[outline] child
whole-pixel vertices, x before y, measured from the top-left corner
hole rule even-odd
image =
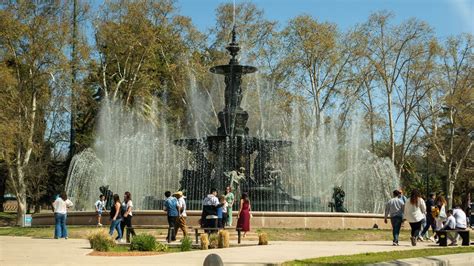
[[[221,207],[219,207],[218,212],[218,227],[224,229],[227,222],[227,210],[228,204],[226,200],[225,196],[221,195],[220,197],[219,195],[219,202]],[[221,214],[219,217],[219,210],[220,209]]]
[[[95,207],[97,215],[97,219],[98,223],[97,224],[98,226],[102,226],[101,221],[101,217],[102,213],[105,208],[105,196],[101,194],[98,201],[95,203]]]

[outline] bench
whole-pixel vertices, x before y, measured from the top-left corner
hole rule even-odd
[[[212,233],[216,233],[223,228],[206,228],[196,227],[194,228],[195,232],[195,241],[197,245],[199,242],[199,237],[201,234],[200,230],[209,235]],[[241,242],[241,228],[236,228],[237,233],[238,237],[238,244],[242,243]]]
[[[435,232],[438,234],[439,240],[439,246],[447,246],[447,234],[451,232],[456,232],[461,236],[462,240],[462,246],[469,246],[470,244],[470,235],[469,230],[465,229],[455,229],[451,230],[439,230]]]

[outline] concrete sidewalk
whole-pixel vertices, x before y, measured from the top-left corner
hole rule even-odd
[[[355,254],[359,253],[426,248],[435,244],[431,243],[420,243],[415,247],[411,247],[408,242],[396,247],[392,246],[390,242],[382,241],[358,242],[352,241],[340,242],[278,241],[272,242],[267,246],[251,246],[222,249],[193,251],[184,253],[173,253],[162,255],[126,257],[110,257],[88,256],[91,251],[88,241],[83,239],[59,239],[40,239],[21,237],[0,236],[0,265],[201,265],[208,254],[215,253],[221,256],[225,264],[231,265],[246,264],[276,264],[290,260],[311,258],[325,256]]]

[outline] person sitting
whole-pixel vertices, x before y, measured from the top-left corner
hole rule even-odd
[[[453,210],[453,216],[456,222],[455,230],[466,230],[467,228],[467,218],[466,213],[459,207],[461,206],[457,204]],[[459,235],[458,232],[455,232],[454,236],[454,240],[456,244]]]
[[[444,226],[440,229],[443,230],[455,230],[456,228],[456,220],[453,215],[453,211],[451,208],[449,211],[448,209],[447,216],[448,216]],[[455,246],[457,245],[456,240],[457,235],[454,235],[449,232],[448,234],[447,232],[447,236],[451,241],[450,246]]]

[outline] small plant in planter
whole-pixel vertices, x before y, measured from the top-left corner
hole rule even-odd
[[[190,251],[192,248],[192,239],[190,237],[186,236],[179,242],[181,242],[180,249],[182,251]]]
[[[134,237],[131,242],[130,246],[130,250],[133,251],[154,251],[158,249],[158,246],[156,240],[154,236],[149,234],[139,234]]]
[[[92,249],[96,251],[109,251],[111,248],[116,246],[116,245],[113,239],[106,231],[107,230],[96,230],[98,231],[91,232],[87,237],[90,243]]]
[[[229,240],[230,236],[228,231],[224,230],[220,230],[218,233],[218,247],[221,248],[228,248],[229,246]]]
[[[218,247],[218,234],[210,234],[209,239],[209,247],[210,249],[214,249]]]
[[[259,242],[258,240],[258,245],[268,245],[268,237],[267,233],[266,233],[263,232],[258,234]]]
[[[207,250],[209,247],[209,239],[207,234],[201,234],[200,237],[201,249],[203,250]]]

